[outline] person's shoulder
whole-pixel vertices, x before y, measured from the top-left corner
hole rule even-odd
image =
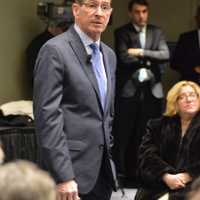
[[[45,44],[44,46],[43,44],[43,48],[48,48],[48,47],[57,49],[58,48],[66,46],[69,40],[69,37],[67,36],[67,32],[65,32],[60,34],[56,36],[55,36],[47,41]]]
[[[66,35],[66,32],[60,34],[56,36],[55,36],[49,40],[48,41],[49,44],[58,44],[60,42],[64,42],[62,41],[68,38],[64,35]]]
[[[195,34],[197,34],[197,30],[192,30],[190,31],[184,32],[180,34],[180,37],[190,37],[194,35]]]
[[[196,128],[200,128],[200,110],[195,116],[193,119],[193,126],[198,127]]]
[[[170,123],[170,124],[176,120],[176,117],[160,116],[162,117],[151,119],[148,121],[148,126],[153,127],[157,127],[165,125]]]
[[[65,46],[65,44],[67,44],[64,39],[62,35],[64,33],[60,34],[56,36],[55,36],[44,43],[41,47],[39,51],[39,55],[40,53],[41,55],[46,52],[48,52],[48,54],[52,53],[53,55],[56,51],[58,54],[62,52],[60,51],[64,51],[62,50]]]
[[[150,119],[148,122],[148,126],[156,126],[162,122],[163,118],[164,117],[160,117],[158,118]]]
[[[147,29],[154,31],[161,32],[162,32],[162,28],[156,25],[151,24],[147,24]]]
[[[133,29],[133,27],[131,23],[127,23],[127,24],[121,26],[115,29],[115,33],[119,33],[129,31]]]

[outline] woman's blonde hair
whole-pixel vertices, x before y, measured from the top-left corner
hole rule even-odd
[[[193,88],[197,95],[200,103],[200,89],[199,85],[191,81],[181,81],[177,83],[168,91],[166,101],[167,99],[166,105],[166,109],[164,115],[167,116],[172,116],[176,115],[178,111],[177,108],[176,103],[181,91],[182,87],[187,86],[191,86]]]

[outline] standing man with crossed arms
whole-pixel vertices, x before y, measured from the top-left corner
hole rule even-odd
[[[116,163],[119,175],[121,179],[127,178],[135,181],[135,174],[137,167],[137,151],[142,137],[145,131],[146,122],[151,118],[156,118],[160,116],[162,112],[163,94],[161,80],[161,64],[165,63],[169,58],[169,52],[162,30],[156,26],[149,24],[149,4],[147,0],[130,0],[128,6],[128,12],[130,19],[128,23],[116,29],[114,36],[115,36],[115,48],[117,57],[116,90],[117,95],[116,102],[116,116],[114,132],[115,140],[115,147]]]
[[[112,127],[115,77],[116,59],[114,52],[106,45],[100,41],[101,34],[105,29],[108,23],[112,11],[111,0],[77,0],[72,4],[72,9],[75,20],[75,24],[70,27],[68,31],[48,41],[41,49],[36,62],[34,82],[34,109],[36,129],[42,163],[43,168],[49,171],[56,181],[59,199],[64,200],[103,200],[109,200],[111,195],[112,190],[115,184],[114,167],[111,159],[110,150],[111,139],[110,135]]]

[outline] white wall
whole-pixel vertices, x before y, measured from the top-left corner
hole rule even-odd
[[[44,29],[44,26],[36,15],[36,0],[14,0],[12,1],[1,1],[0,12],[0,22],[1,26],[0,37],[0,98],[0,104],[9,101],[25,99],[31,98],[27,89],[26,71],[25,60],[25,49],[32,38]],[[165,33],[168,41],[176,41],[180,32],[190,30],[193,26],[193,14],[199,0],[149,0],[150,4],[150,21],[155,24],[161,26]],[[117,27],[128,22],[127,8],[128,0],[113,0],[113,23],[103,35],[103,40],[112,47],[113,45],[113,30]],[[168,69],[163,80],[167,88],[177,78],[176,74]]]
[[[0,22],[1,26],[0,37],[0,82],[1,80],[0,89],[0,103],[1,103],[13,100],[25,99],[28,98],[27,83],[25,72],[25,60],[24,53],[28,43],[33,37],[36,34],[41,30],[41,23],[36,16],[36,0],[15,0],[13,1],[2,1],[0,8]]]

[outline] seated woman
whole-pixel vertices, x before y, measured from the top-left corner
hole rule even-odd
[[[167,98],[166,110],[162,118],[151,120],[148,122],[147,129],[142,141],[139,152],[138,175],[141,182],[141,186],[136,195],[135,200],[152,200],[159,199],[163,194],[168,193],[169,199],[172,200],[181,200],[185,199],[186,192],[190,191],[190,185],[200,174],[200,89],[198,85],[189,81],[181,81],[174,85],[168,93]]]

